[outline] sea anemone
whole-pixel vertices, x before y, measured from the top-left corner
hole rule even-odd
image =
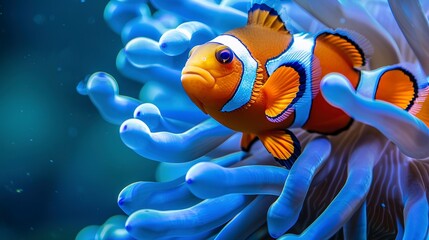
[[[88,95],[103,117],[110,123],[120,125],[120,137],[127,146],[143,157],[160,162],[157,171],[157,182],[135,182],[124,188],[118,198],[118,204],[127,216],[114,216],[101,225],[85,227],[78,235],[77,239],[258,239],[269,236],[282,239],[327,239],[331,237],[365,239],[424,239],[428,237],[429,227],[428,193],[429,185],[429,130],[423,122],[410,114],[385,102],[369,100],[355,93],[343,76],[332,74],[325,78],[321,86],[322,92],[328,101],[355,119],[350,129],[335,136],[312,134],[300,129],[293,130],[303,145],[303,153],[289,171],[279,166],[260,143],[256,143],[248,153],[240,150],[240,134],[228,129],[202,113],[186,96],[180,84],[180,72],[192,47],[210,40],[225,31],[245,25],[249,1],[245,0],[154,0],[149,3],[142,0],[111,0],[105,10],[105,20],[120,35],[125,46],[117,56],[117,67],[124,76],[144,84],[138,99],[120,95],[115,79],[107,73],[97,72],[78,85],[78,92]],[[289,29],[295,32],[305,31],[314,32],[329,28],[344,28],[353,30],[367,37],[375,49],[369,68],[406,62],[429,76],[429,27],[427,18],[429,6],[426,2],[390,0],[342,1],[320,1],[296,0],[292,1],[279,1]]]

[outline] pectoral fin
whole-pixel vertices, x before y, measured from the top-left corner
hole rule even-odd
[[[268,134],[260,135],[259,138],[265,147],[275,158],[280,164],[284,166],[288,169],[290,169],[295,161],[301,153],[301,147],[299,141],[296,137],[291,131],[287,130],[278,130],[274,131],[266,133]]]
[[[305,82],[302,81],[303,78],[299,75],[304,73],[303,72],[290,66],[282,66],[277,69],[273,73],[268,79],[262,88],[262,90],[265,95],[267,99],[267,103],[265,112],[267,119],[273,122],[280,122],[287,118],[291,114],[293,110],[292,106],[300,97],[305,89]]]
[[[242,150],[247,152],[250,151],[251,146],[258,140],[258,138],[255,134],[247,133],[243,133],[241,140],[241,148]]]

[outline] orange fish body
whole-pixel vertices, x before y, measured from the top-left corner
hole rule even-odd
[[[419,88],[414,76],[402,67],[394,66],[372,71],[362,71],[357,69],[365,65],[365,50],[370,48],[368,43],[359,35],[342,31],[320,33],[315,36],[308,34],[290,34],[276,11],[265,4],[254,4],[249,11],[248,25],[221,35],[206,44],[194,47],[182,73],[182,83],[191,100],[202,110],[224,125],[234,130],[243,132],[242,147],[246,151],[256,139],[260,139],[269,152],[286,167],[290,168],[301,152],[299,140],[287,129],[297,127],[323,134],[336,134],[348,128],[353,120],[341,110],[330,105],[319,91],[320,80],[326,75],[333,72],[339,73],[347,77],[357,92],[370,98],[387,101],[415,114],[421,109],[422,98],[426,98],[426,92]]]

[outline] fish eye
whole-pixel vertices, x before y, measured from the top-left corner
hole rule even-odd
[[[225,64],[229,63],[233,60],[234,54],[230,48],[226,47],[222,47],[222,48],[217,49],[215,54],[216,58],[220,63]]]

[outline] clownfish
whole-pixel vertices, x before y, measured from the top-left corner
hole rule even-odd
[[[371,99],[386,101],[415,115],[429,125],[429,104],[425,101],[428,90],[427,85],[418,84],[416,77],[404,67],[399,65],[389,66],[370,71],[360,70],[367,62],[370,43],[358,34],[343,30],[327,31],[316,34],[304,33],[291,34],[275,8],[263,3],[254,3],[248,12],[247,26],[229,31],[202,45],[196,46],[190,51],[188,60],[182,71],[181,81],[185,91],[193,102],[204,112],[231,129],[242,132],[241,148],[248,151],[252,143],[259,139],[268,151],[284,166],[289,169],[301,153],[301,147],[298,139],[288,128],[301,128],[308,131],[327,135],[336,134],[346,130],[354,120],[341,110],[329,104],[321,94],[319,85],[325,75],[334,72],[344,75],[358,93]]]

